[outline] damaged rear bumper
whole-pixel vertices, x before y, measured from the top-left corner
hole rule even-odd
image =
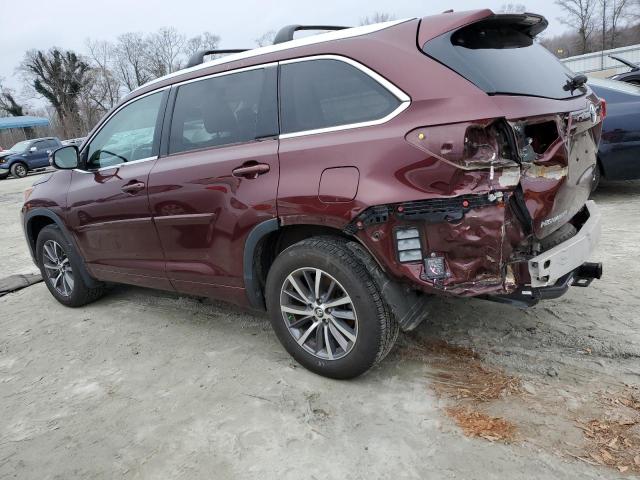
[[[588,287],[593,279],[600,279],[602,274],[602,263],[584,263],[584,264],[560,278],[554,285],[540,288],[526,288],[514,293],[508,295],[486,296],[479,298],[499,303],[503,303],[524,308],[536,305],[539,301],[559,298],[565,294],[571,286]]]
[[[585,206],[589,215],[586,221],[575,236],[551,249],[544,252],[529,260],[528,267],[531,278],[531,288],[549,287],[555,285],[559,280],[585,263],[591,255],[599,240],[601,229],[601,214],[594,201],[588,201]]]

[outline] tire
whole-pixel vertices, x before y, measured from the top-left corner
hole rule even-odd
[[[27,176],[28,172],[28,168],[24,163],[20,162],[17,162],[12,165],[10,169],[12,176],[16,177],[17,178],[23,178]]]
[[[326,377],[338,379],[347,379],[359,376],[383,359],[389,352],[397,339],[399,328],[383,299],[376,284],[361,261],[349,248],[346,240],[330,237],[314,237],[290,246],[276,258],[268,274],[265,291],[268,310],[272,326],[279,340],[291,356],[307,369]],[[320,292],[320,301],[301,298],[300,293],[315,296],[316,291]],[[296,289],[290,278],[293,278],[301,291]],[[349,299],[350,303],[337,303],[345,298]],[[321,270],[319,283],[316,276]],[[307,312],[312,314],[306,321]]]
[[[105,293],[105,287],[101,285],[93,288],[88,287],[79,273],[82,267],[79,262],[77,254],[56,225],[50,225],[41,230],[36,243],[36,254],[38,265],[45,283],[51,294],[62,304],[69,307],[80,307],[98,299]]]

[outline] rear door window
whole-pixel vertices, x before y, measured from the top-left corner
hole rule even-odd
[[[292,133],[361,123],[383,119],[399,107],[401,101],[377,81],[359,69],[342,61],[330,59],[318,59],[282,64],[280,76],[281,118],[282,133]]]
[[[169,146],[169,154],[246,142],[278,134],[276,68],[272,67],[240,72],[191,82],[178,87],[171,124]]]
[[[509,23],[509,19],[498,16],[468,26],[454,32],[445,34],[429,41],[424,45],[423,50],[426,54],[453,70],[489,94],[523,95],[557,99],[567,99],[583,95],[586,91],[580,88],[573,90],[567,86],[567,81],[574,76],[554,55],[521,30],[520,26]]]

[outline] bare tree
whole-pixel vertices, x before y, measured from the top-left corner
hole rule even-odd
[[[580,53],[587,53],[589,48],[589,41],[595,29],[596,0],[556,0],[556,4],[564,10],[565,16],[559,20],[564,24],[572,28],[578,33],[580,44]]]
[[[181,68],[180,58],[185,46],[186,40],[185,36],[172,27],[163,27],[149,37],[148,42],[148,67],[149,71],[153,77],[160,77],[178,70]]]
[[[64,51],[57,48],[53,48],[47,52],[43,51],[31,50],[27,52],[21,68],[31,82],[36,92],[46,98],[55,110],[62,127],[65,136],[73,136],[77,134],[80,125],[78,109],[78,99],[82,91],[86,87],[88,80],[87,74],[89,67],[77,54],[71,51]]]
[[[629,19],[632,6],[631,1],[627,0],[600,0],[603,9],[602,13],[604,18],[603,25],[609,29],[609,48],[616,48],[617,46],[618,34],[620,26],[620,22]]]
[[[88,91],[89,98],[103,111],[107,111],[117,104],[120,98],[121,82],[114,74],[115,48],[109,42],[103,41],[93,41],[89,39],[85,42],[88,52],[88,57],[91,68],[90,75],[91,87]]]
[[[395,20],[396,17],[392,14],[381,12],[376,12],[370,16],[367,16],[360,19],[360,26],[373,24],[386,22],[390,21]]]
[[[255,39],[255,43],[260,47],[268,46],[273,44],[276,34],[277,33],[273,30],[269,30],[260,36],[259,38]]]
[[[142,34],[138,33],[125,33],[117,38],[114,55],[114,74],[129,92],[153,79],[147,69],[148,50],[148,45]]]
[[[505,3],[507,4],[503,4],[499,10],[499,13],[524,13],[527,11],[527,7],[523,4],[515,3]]]
[[[217,49],[220,41],[220,37],[210,32],[204,32],[203,34],[193,37],[187,40],[184,45],[184,53],[188,56],[186,57],[190,57],[195,53],[199,51],[206,50],[213,50]]]

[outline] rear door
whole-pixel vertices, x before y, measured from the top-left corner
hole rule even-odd
[[[277,84],[277,67],[273,65],[249,68],[238,72],[228,72],[186,82],[173,87],[168,109],[173,114],[165,123],[163,134],[163,154],[152,170],[149,181],[149,197],[151,210],[166,257],[166,272],[176,289],[188,293],[219,297],[244,299],[243,254],[247,235],[257,224],[276,217],[276,199],[279,174],[278,153]]]
[[[148,175],[159,153],[160,133],[168,89],[140,97],[124,106],[108,119],[98,132],[84,147],[81,153],[86,163],[86,170],[73,170],[68,195],[67,222],[90,269],[100,279],[158,288],[172,289],[164,271],[164,258],[156,230],[151,217],[148,199]]]

